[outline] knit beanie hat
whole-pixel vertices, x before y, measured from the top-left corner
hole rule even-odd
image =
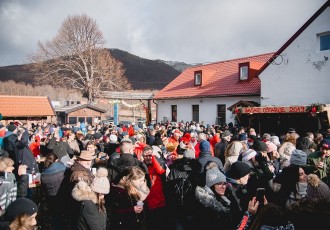
[[[110,140],[111,141],[109,142],[116,143],[118,139],[116,135],[112,134],[111,134],[109,138]]]
[[[200,152],[209,152],[210,150],[210,143],[206,140],[202,140],[200,143]]]
[[[230,168],[226,173],[227,177],[237,180],[245,176],[250,173],[250,167],[247,163],[239,161],[237,161],[233,163]]]
[[[108,194],[110,190],[110,185],[108,177],[107,179],[108,173],[108,172],[106,168],[100,167],[97,171],[96,176],[93,181],[91,187],[92,191],[103,194]]]
[[[225,182],[226,182],[226,178],[224,174],[220,172],[219,168],[218,170],[218,165],[214,162],[212,162],[208,164],[206,168],[206,184],[209,188],[210,187],[218,183]]]
[[[252,149],[249,149],[241,153],[242,155],[242,161],[248,161],[257,155],[257,152],[256,151]]]
[[[330,190],[328,186],[324,182],[319,179],[317,175],[313,174],[311,174],[307,176],[307,184],[308,182],[307,189],[307,194],[306,196],[309,201],[316,202],[329,202],[330,200]]]
[[[290,164],[292,164],[300,166],[305,166],[307,163],[307,154],[301,150],[295,149],[294,151],[293,149],[290,159]]]
[[[253,145],[253,149],[254,147],[255,151],[259,151],[266,152],[268,151],[268,148],[265,142],[261,141],[255,141]]]
[[[238,135],[238,140],[241,141],[246,141],[247,139],[247,134],[246,133],[242,133]]]
[[[11,222],[18,216],[25,214],[31,216],[38,211],[37,205],[31,200],[23,197],[24,198],[18,198],[9,205],[6,210],[5,215],[5,220]]]

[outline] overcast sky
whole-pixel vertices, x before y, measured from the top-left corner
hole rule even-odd
[[[0,66],[26,63],[27,55],[36,49],[37,42],[51,40],[57,33],[63,21],[68,15],[72,15],[85,13],[96,21],[105,38],[107,48],[116,48],[124,50],[141,57],[151,59],[161,59],[171,61],[182,61],[190,64],[219,61],[258,54],[276,51],[324,4],[327,0],[0,0]]]

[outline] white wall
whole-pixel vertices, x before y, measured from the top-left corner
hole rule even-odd
[[[261,84],[261,106],[299,105],[309,105],[313,103],[330,103],[330,50],[324,51],[320,51],[320,47],[319,40],[317,35],[326,32],[330,32],[330,6],[308,27],[304,30],[296,40],[292,42],[287,49],[285,49],[281,55],[284,58],[278,57],[275,62],[279,65],[271,64],[260,74]],[[326,62],[325,57],[329,57]]]
[[[204,121],[204,124],[216,124],[217,110],[217,104],[226,104],[226,108],[241,100],[254,101],[260,103],[260,98],[257,96],[253,96],[249,97],[230,97],[208,98],[197,98],[187,99],[165,100],[157,100],[158,107],[157,112],[157,122],[163,121],[164,116],[171,122],[171,105],[177,105],[177,120],[179,123],[182,119],[184,122],[188,121],[188,122],[192,121],[192,105],[199,105],[199,122]],[[233,122],[234,124],[234,117],[230,111],[226,109],[226,123]]]

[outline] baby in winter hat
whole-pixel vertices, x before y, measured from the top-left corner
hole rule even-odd
[[[92,191],[102,194],[108,194],[110,191],[110,185],[108,177],[108,172],[106,168],[103,167],[99,167],[101,168],[98,168],[96,175],[91,185],[91,187]]]

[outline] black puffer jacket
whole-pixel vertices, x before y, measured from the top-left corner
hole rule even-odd
[[[211,229],[215,226],[217,226],[217,229],[234,229],[235,225],[233,218],[237,212],[237,208],[236,211],[233,205],[232,198],[226,196],[220,197],[216,197],[214,193],[210,188],[206,186],[202,187],[197,186],[195,193],[198,204],[199,204],[197,209],[198,213],[196,216],[196,229]]]
[[[62,162],[55,162],[47,168],[46,168],[44,172],[42,172],[41,177],[42,185],[46,190],[48,196],[56,196],[64,177],[64,175],[66,168]]]

